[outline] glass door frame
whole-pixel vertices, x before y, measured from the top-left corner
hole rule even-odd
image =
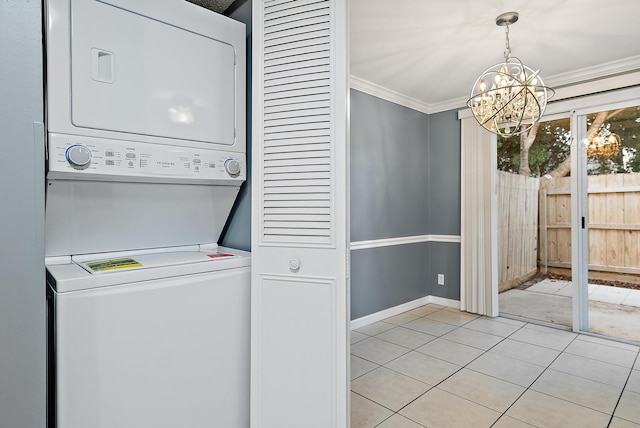
[[[572,276],[572,331],[577,332],[589,333],[588,310],[588,269],[589,258],[588,235],[588,217],[587,158],[585,140],[587,128],[587,115],[592,113],[636,106],[640,103],[640,83],[635,86],[609,90],[603,87],[605,91],[584,95],[577,95],[571,91],[566,94],[567,98],[556,101],[549,104],[541,121],[548,121],[569,117],[572,138],[570,150],[571,162],[571,214]],[[492,210],[492,218],[497,223],[497,210]],[[492,292],[497,300],[497,285]],[[595,83],[591,90],[595,92],[599,86]]]
[[[586,140],[587,122],[585,113],[573,110],[570,116],[572,140],[570,153],[571,159],[571,224],[572,246],[572,317],[573,331],[588,331],[588,255],[588,205]]]
[[[576,93],[580,89],[568,88],[566,92],[561,87],[558,91],[567,98],[549,103],[541,121],[548,121],[569,117],[572,138],[570,150],[571,162],[571,213],[572,277],[572,331],[589,333],[588,312],[588,272],[589,254],[588,239],[587,160],[585,140],[587,128],[586,118],[588,114],[611,110],[636,106],[640,103],[640,81],[637,82],[630,77],[629,85],[618,89],[607,87],[606,83],[593,82],[578,86],[591,94],[584,95]],[[492,293],[494,298],[498,297],[497,276],[495,275]],[[497,209],[492,209],[492,221],[497,224]],[[582,225],[584,217],[584,229]]]
[[[640,104],[640,98],[629,99],[627,95],[628,91],[622,91],[590,97],[589,106],[570,111],[570,122],[572,139],[571,144],[571,223],[572,245],[572,316],[573,332],[589,332],[588,280],[589,272],[589,242],[588,235],[589,231],[588,202],[587,147],[586,139],[587,127],[587,115],[604,111],[633,107]],[[637,93],[637,87],[633,93]]]

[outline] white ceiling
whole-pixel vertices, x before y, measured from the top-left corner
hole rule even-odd
[[[463,106],[471,88],[479,74],[489,67],[502,61],[505,43],[504,28],[496,25],[495,18],[503,12],[515,11],[520,14],[519,20],[509,28],[512,54],[534,70],[538,69],[547,86],[557,87],[606,75],[640,69],[640,0],[350,0],[350,73],[357,81],[378,86],[416,100],[436,111]]]

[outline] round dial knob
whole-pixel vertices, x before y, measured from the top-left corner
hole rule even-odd
[[[229,175],[233,177],[237,177],[240,173],[241,169],[240,164],[237,160],[230,158],[226,160],[225,159],[224,166],[226,171]]]
[[[80,167],[84,167],[88,166],[91,161],[91,152],[85,145],[75,144],[68,147],[65,154],[66,160],[73,166]]]

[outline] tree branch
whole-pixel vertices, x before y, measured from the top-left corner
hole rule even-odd
[[[540,122],[537,122],[527,131],[521,134],[520,135],[520,160],[519,175],[530,176],[531,173],[529,163],[529,150],[535,141],[538,130],[540,126]]]
[[[596,136],[602,126],[610,119],[625,110],[623,108],[608,112],[598,112],[592,123],[589,127],[586,134],[586,138],[589,142]],[[571,170],[571,156],[568,156],[565,160],[556,167],[549,175],[554,178],[563,177],[569,174]]]

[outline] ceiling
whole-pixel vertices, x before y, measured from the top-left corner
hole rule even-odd
[[[353,81],[394,92],[423,104],[431,111],[440,111],[463,106],[478,75],[491,66],[502,61],[505,44],[505,28],[495,25],[495,18],[503,12],[517,11],[520,19],[510,27],[511,54],[535,70],[539,70],[546,85],[555,88],[604,76],[640,69],[640,0],[393,0],[350,0],[350,68]]]

